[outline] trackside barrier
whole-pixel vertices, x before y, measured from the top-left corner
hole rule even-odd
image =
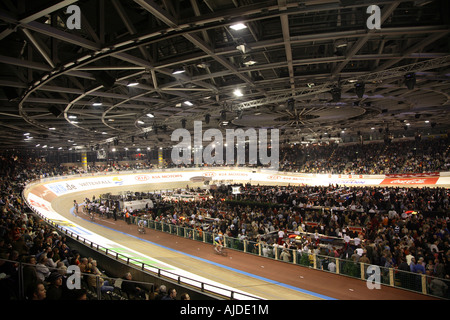
[[[241,241],[238,239],[227,238],[225,242],[226,246],[230,248],[252,254],[256,254],[268,257],[274,259],[305,266],[316,269],[356,278],[363,280],[366,277],[365,272],[366,268],[362,268],[359,263],[355,262],[356,266],[352,265],[353,261],[329,257],[329,260],[334,259],[335,268],[330,271],[321,266],[319,255],[300,252],[289,249],[290,256],[282,252],[282,249],[275,246],[268,246],[268,248],[261,248],[261,244],[250,241]],[[428,295],[443,297],[449,299],[449,290],[443,293],[436,291],[434,283],[441,281],[450,288],[448,280],[431,277],[427,275],[420,275],[420,282],[416,278],[418,277],[407,276],[408,272],[397,270],[384,271],[385,268],[380,266],[382,283],[387,285],[417,292]],[[162,222],[154,222],[153,226],[147,223],[147,227],[164,232],[186,237],[207,243],[212,243],[213,236],[200,230],[189,229],[185,230],[181,227]],[[50,181],[84,177],[90,177],[110,175],[125,175],[135,173],[168,172],[185,172],[193,169],[178,169],[138,170],[128,171],[106,172],[91,174],[79,174],[71,176],[60,176],[40,179],[41,183]],[[368,181],[381,181],[387,177],[386,176],[361,176],[360,179],[368,178]],[[302,174],[301,177],[312,179],[316,179],[324,176],[319,174]],[[438,184],[447,183],[450,179],[449,173],[445,174],[441,173],[441,180]],[[354,179],[352,177],[341,177],[340,175],[334,183],[342,184],[346,184],[345,180],[338,180],[342,178]],[[296,174],[287,172],[281,174],[291,177],[296,177]],[[220,170],[233,172],[234,168],[230,168],[225,167]],[[201,171],[210,171],[211,169],[198,168],[199,176]],[[258,168],[255,172],[271,172]],[[235,180],[231,176],[223,180]],[[274,183],[283,182],[282,181],[269,181]],[[329,178],[331,175],[324,175]],[[33,182],[27,185],[32,186]],[[438,287],[443,285],[438,283]],[[380,183],[373,183],[377,185]]]
[[[337,258],[333,256],[321,255],[313,253],[290,249],[285,249],[281,246],[246,240],[241,240],[224,235],[224,245],[226,248],[276,260],[294,264],[301,266],[358,279],[365,281],[369,280],[370,274],[366,271],[370,265],[349,260]],[[384,285],[401,289],[412,291],[426,295],[446,299],[450,299],[450,281],[446,279],[391,268],[377,266],[380,271],[380,285]],[[136,217],[132,217],[132,223],[137,224],[140,219],[146,221],[146,228],[166,232],[165,230],[177,230],[169,233],[182,237],[211,244],[212,246],[215,235],[210,232],[176,225],[169,223]],[[435,287],[441,288],[447,286],[447,290],[443,292]]]
[[[262,300],[260,298],[240,292],[236,292],[232,290],[207,283],[194,279],[176,274],[176,273],[159,268],[142,262],[115,251],[102,246],[89,240],[62,226],[42,215],[30,205],[22,193],[22,198],[29,208],[33,211],[35,215],[39,217],[48,224],[65,235],[94,250],[107,256],[123,263],[128,266],[139,270],[162,279],[166,279],[177,282],[178,284],[199,290],[206,294],[218,297],[220,299],[258,300]],[[160,231],[166,232],[171,228],[166,224],[161,224],[160,227],[161,227]]]

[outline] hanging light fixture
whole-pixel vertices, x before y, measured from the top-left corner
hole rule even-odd
[[[231,24],[230,28],[236,31],[242,30],[247,28],[247,26],[245,24],[241,23],[237,23],[232,25]]]

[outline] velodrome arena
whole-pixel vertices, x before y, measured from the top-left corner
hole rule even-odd
[[[80,177],[48,178],[31,185],[24,192],[25,199],[36,212],[51,223],[61,226],[63,230],[80,236],[89,243],[94,243],[102,248],[114,251],[121,248],[127,257],[142,262],[148,261],[148,269],[155,267],[172,272],[166,277],[181,276],[182,282],[199,281],[192,286],[200,286],[200,283],[215,285],[208,290],[226,296],[233,292],[235,299],[301,300],[306,299],[428,299],[420,294],[387,287],[376,291],[368,289],[365,281],[332,275],[319,271],[258,257],[248,253],[233,251],[226,257],[215,255],[210,244],[206,244],[182,237],[165,234],[159,231],[150,231],[148,235],[139,234],[135,225],[128,225],[123,221],[112,221],[103,217],[93,221],[89,220],[86,213],[74,214],[73,199],[82,204],[83,199],[108,193],[119,194],[124,191],[148,192],[158,190],[162,185],[169,189],[184,189],[188,185],[193,188],[200,187],[204,182],[191,183],[197,177],[210,177],[235,184],[251,182],[258,185],[300,185],[359,184],[378,186],[386,179],[380,176],[369,177],[315,176],[246,169],[222,168],[197,170],[166,170],[131,174],[118,172]],[[437,178],[436,184],[447,188],[450,183],[450,176]]]
[[[177,308],[168,308],[166,316],[195,316],[210,309],[182,309],[188,297],[192,306],[221,306],[220,316],[234,317],[236,309],[225,311],[224,302],[245,303],[251,316],[276,316],[270,301],[291,301],[278,307],[294,309],[300,301],[447,301],[450,296],[449,199],[450,181],[449,106],[450,2],[446,0],[399,0],[389,1],[349,0],[22,0],[0,2],[0,202],[1,215],[0,299],[21,302],[33,300],[139,302],[157,305],[156,300],[178,300]]]

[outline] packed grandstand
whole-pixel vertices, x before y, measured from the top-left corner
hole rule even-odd
[[[320,259],[321,268],[328,271],[333,268],[329,258],[375,265],[427,276],[428,293],[440,297],[449,298],[450,261],[449,230],[449,188],[437,186],[346,186],[337,184],[325,186],[299,185],[264,185],[244,183],[237,185],[224,184],[208,190],[210,196],[192,201],[180,201],[171,197],[155,198],[155,207],[136,210],[121,208],[118,219],[123,219],[129,213],[135,221],[146,219],[147,223],[166,223],[213,234],[221,232],[231,239],[255,243],[262,248],[262,255],[290,262],[294,259],[284,251],[319,255],[327,259]],[[157,168],[151,161],[128,162],[113,162],[89,165],[87,170],[81,167],[49,162],[44,158],[11,151],[1,155],[1,258],[1,291],[3,299],[18,299],[17,284],[17,264],[21,262],[35,265],[35,272],[28,270],[26,297],[31,299],[39,297],[36,287],[39,282],[49,291],[55,278],[61,277],[49,271],[53,268],[64,276],[63,270],[87,257],[78,257],[75,251],[65,256],[64,238],[54,234],[52,229],[40,223],[26,207],[20,193],[28,183],[41,178],[87,173]],[[438,139],[418,140],[378,145],[378,149],[369,144],[313,146],[291,145],[283,153],[280,170],[293,172],[347,174],[393,174],[408,173],[423,174],[449,171],[449,140],[447,136]],[[87,280],[85,290],[74,296],[74,292],[56,294],[57,299],[96,298],[86,293],[91,287]],[[108,207],[107,212],[112,212],[114,203],[104,198],[95,201],[94,212],[99,215],[106,211],[99,207]],[[109,298],[113,297],[114,287],[104,286]],[[90,260],[86,272],[97,272]],[[240,186],[238,194],[232,194],[232,186]],[[140,298],[152,298],[149,291]],[[59,258],[52,257],[54,251],[58,252]],[[171,163],[165,163],[166,168],[174,167]],[[183,192],[197,192],[189,189]],[[412,291],[418,288],[408,287]]]

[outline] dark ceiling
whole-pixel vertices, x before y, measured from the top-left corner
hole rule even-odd
[[[450,84],[450,1],[376,1],[381,10],[381,29],[369,29],[366,22],[372,16],[366,11],[374,0],[272,0],[87,0],[81,1],[5,0],[0,2],[0,144],[2,148],[79,148],[126,146],[171,146],[170,134],[179,127],[192,128],[194,120],[203,121],[203,128],[279,128],[283,142],[316,141],[360,136],[376,138],[383,131],[426,134],[445,131],[449,128]],[[81,29],[69,29],[67,7],[74,4],[80,8]],[[236,23],[244,23],[245,29],[234,31],[231,27]],[[238,88],[243,96],[234,95]],[[173,74],[177,69],[185,72]]]

